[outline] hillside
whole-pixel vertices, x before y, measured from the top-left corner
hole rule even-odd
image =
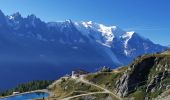
[[[141,99],[148,98],[148,99],[155,98],[163,92],[169,89],[170,79],[169,80],[170,66],[170,59],[169,52],[160,54],[147,55],[143,56],[134,61],[134,63],[130,65],[127,71],[125,71],[121,78],[117,81],[116,85],[117,85],[116,89],[118,94],[123,97],[125,97],[130,96],[128,97],[133,97],[133,96],[137,98],[140,97]]]
[[[54,93],[53,98],[69,98],[75,100],[119,100],[124,99],[128,100],[131,99],[138,100],[151,99],[168,98],[169,94],[170,79],[169,74],[170,76],[170,51],[166,51],[166,52],[148,55],[144,55],[140,57],[133,61],[133,63],[125,67],[117,68],[110,72],[99,72],[87,74],[74,79],[72,77],[68,77],[62,78],[59,80],[55,82],[50,86],[49,85],[49,90],[53,92]]]

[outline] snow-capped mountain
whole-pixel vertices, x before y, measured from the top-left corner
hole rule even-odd
[[[43,54],[48,60],[49,54],[54,57],[62,58],[63,62],[67,62],[68,58],[75,61],[82,60],[77,62],[87,62],[89,58],[97,61],[97,63],[102,63],[107,65],[118,66],[127,64],[131,62],[131,60],[140,55],[148,53],[152,53],[161,51],[167,48],[153,43],[148,39],[146,39],[140,36],[135,32],[127,32],[123,30],[116,26],[107,26],[90,21],[88,22],[74,22],[70,20],[67,20],[63,22],[52,22],[46,23],[42,21],[34,15],[30,15],[24,18],[18,13],[9,16],[5,16],[1,11],[0,13],[0,31],[1,43],[0,41],[1,50],[5,49],[1,54],[10,56],[13,54],[18,54],[18,52],[20,56],[28,56],[19,52],[21,51],[30,52],[29,56],[38,56],[38,54],[40,59]],[[8,50],[12,50],[10,55]],[[71,59],[75,57],[75,59]]]
[[[167,47],[155,44],[148,39],[142,37],[135,32],[127,32],[123,30],[116,26],[108,26],[90,21],[88,22],[76,22],[68,20],[61,22],[44,22],[42,21],[34,15],[30,15],[24,18],[18,13],[7,16],[0,11],[0,74],[1,78],[0,83],[0,89],[3,87],[12,87],[20,83],[32,80],[47,79],[54,79],[75,69],[81,68],[89,71],[93,71],[97,68],[102,66],[106,66],[115,67],[129,64],[134,58],[142,54],[159,52],[165,50]],[[22,67],[26,65],[28,67]],[[8,85],[7,83],[13,83]]]
[[[113,54],[116,55],[116,59],[123,65],[128,64],[133,59],[140,55],[151,53],[159,52],[163,50],[168,47],[164,47],[158,44],[155,44],[151,41],[141,36],[135,32],[134,31],[128,32],[125,31],[116,26],[106,26],[102,24],[95,23],[91,21],[88,22],[75,22],[75,25],[79,31],[83,33],[85,36],[91,38],[93,41],[97,42],[105,47],[106,47],[113,52],[109,55]]]

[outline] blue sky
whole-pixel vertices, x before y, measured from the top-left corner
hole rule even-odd
[[[74,21],[87,21],[91,20],[96,22],[98,23],[102,23],[108,25],[116,25],[122,28],[123,29],[130,31],[135,31],[142,35],[143,36],[148,38],[156,43],[158,43],[164,45],[169,45],[170,43],[170,0],[0,0],[0,9],[7,15],[9,15],[15,12],[20,12],[24,17],[28,15],[33,13],[34,14],[38,17],[47,22],[48,21],[62,21],[67,19],[71,19]]]

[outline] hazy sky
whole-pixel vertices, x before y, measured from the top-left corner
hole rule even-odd
[[[143,36],[148,38],[157,43],[164,45],[169,45],[170,43],[170,0],[0,0],[0,9],[7,15],[9,15],[15,12],[20,12],[24,17],[28,15],[29,14],[34,14],[38,17],[47,22],[48,21],[63,21],[67,19],[71,19],[74,21],[90,21],[88,20],[94,21],[98,23],[102,23],[108,25],[116,25],[123,29],[130,31],[135,31],[139,33]]]

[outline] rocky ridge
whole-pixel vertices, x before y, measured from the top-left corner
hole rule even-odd
[[[144,98],[153,98],[157,96],[161,93],[169,89],[170,85],[170,77],[169,79],[170,73],[170,55],[166,54],[159,54],[147,55],[137,58],[129,67],[123,74],[116,83],[117,88],[116,86],[117,94],[118,94],[122,97],[125,97],[138,91],[139,93],[139,91],[147,97]]]

